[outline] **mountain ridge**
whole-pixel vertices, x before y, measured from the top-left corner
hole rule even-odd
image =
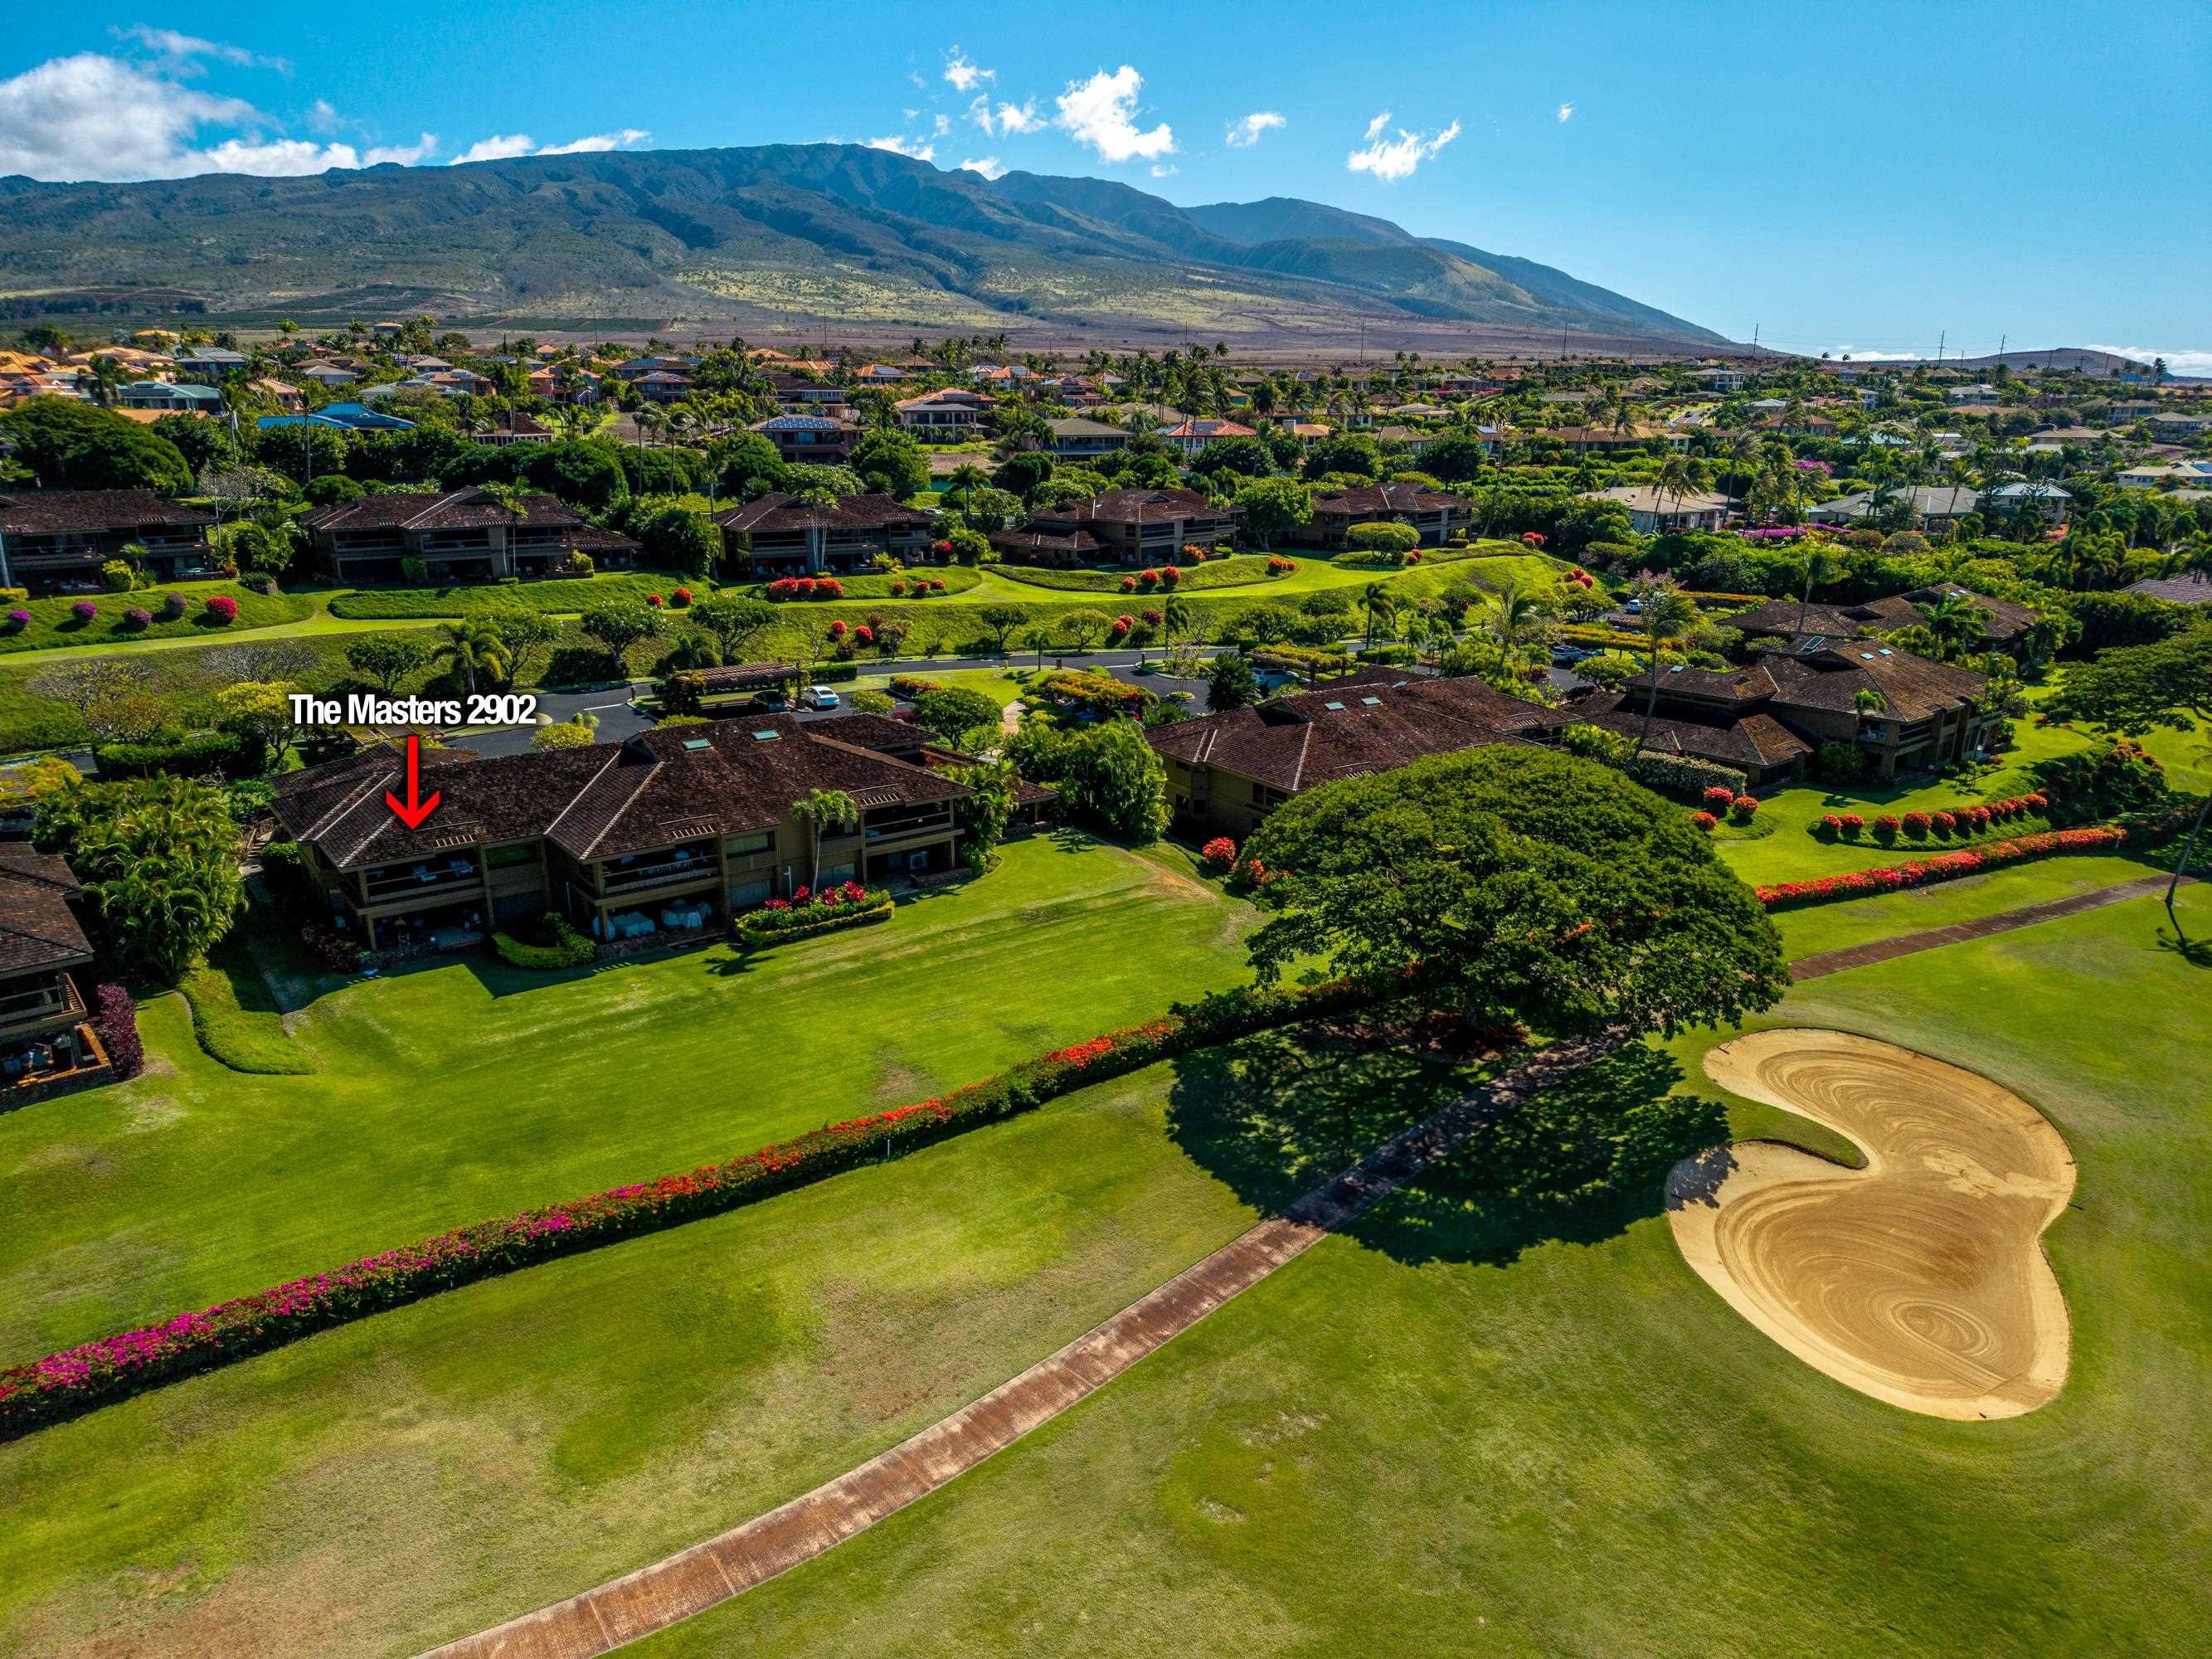
[[[1727,345],[1720,335],[1539,263],[1412,234],[1389,222],[1291,198],[1187,209],[1114,180],[1015,172],[993,179],[857,145],[815,144],[533,156],[438,168],[387,166],[277,179],[222,174],[130,184],[58,184],[0,178],[0,312],[13,317],[85,308],[78,295],[125,296],[141,288],[197,295],[209,313],[242,319],[292,314],[307,324],[401,306],[512,319],[653,316],[762,325],[773,320],[924,331],[1043,327],[1077,334],[1133,328],[1288,338],[1393,328],[1573,331],[1685,349]]]

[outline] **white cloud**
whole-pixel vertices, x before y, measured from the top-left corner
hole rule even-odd
[[[606,152],[634,147],[651,137],[647,130],[623,129],[610,132],[590,135],[562,143],[541,146],[528,134],[495,135],[482,139],[452,158],[454,165],[531,155],[556,155]]]
[[[312,131],[326,134],[336,131],[340,124],[339,113],[328,100],[318,98],[309,107],[306,119]]]
[[[1176,175],[1179,171],[1179,167],[1173,164],[1153,164],[1150,169],[1151,176],[1157,179],[1165,178]]]
[[[892,135],[869,138],[865,141],[866,147],[889,151],[927,163],[934,159],[934,145],[922,140]]]
[[[2088,349],[2112,353],[2129,358],[2148,368],[2159,358],[2164,358],[2170,374],[2191,377],[2212,375],[2212,349],[2160,349],[2150,348],[2097,344],[2087,346]]]
[[[1071,82],[1057,100],[1057,125],[1108,162],[1155,159],[1176,151],[1171,128],[1166,122],[1144,131],[1133,124],[1143,79],[1133,67],[1124,64],[1110,74],[1102,70],[1083,82]]]
[[[941,112],[935,115],[933,118],[933,129],[935,136],[941,137],[947,136],[951,130],[951,121],[947,116]]]
[[[965,58],[957,45],[948,51],[942,78],[963,94],[971,92],[980,83],[995,81],[995,70],[981,69]]]
[[[276,124],[245,100],[208,94],[131,62],[87,52],[50,61],[0,82],[0,174],[18,173],[46,180],[127,180],[222,173],[283,176],[423,159],[434,149],[435,138],[425,133],[416,144],[369,148],[269,136]],[[210,128],[229,134],[210,146],[200,140]]]
[[[1247,114],[1227,129],[1224,137],[1226,143],[1232,148],[1249,148],[1256,144],[1266,131],[1284,127],[1286,124],[1285,117],[1279,112],[1263,111]]]
[[[544,156],[585,153],[600,153],[635,147],[651,137],[649,131],[625,128],[612,132],[591,135],[561,144],[546,146],[535,152]]]
[[[286,58],[260,55],[241,47],[183,33],[176,30],[137,25],[128,27],[112,27],[110,33],[115,39],[141,46],[156,55],[169,71],[187,76],[202,72],[199,59],[212,58],[241,67],[265,68],[289,74],[292,67]]]
[[[994,155],[963,160],[958,165],[959,169],[975,173],[988,179],[995,179],[1004,175],[1007,170]]]
[[[507,159],[530,155],[536,151],[536,141],[526,134],[495,135],[478,141],[453,157],[453,163],[457,165],[487,161]]]
[[[1459,136],[1462,126],[1456,118],[1437,133],[1427,137],[1400,128],[1397,139],[1386,141],[1380,137],[1390,112],[1386,110],[1369,124],[1364,134],[1366,147],[1347,155],[1347,167],[1355,172],[1366,172],[1386,182],[1393,182],[1411,175],[1424,161],[1431,159]]]
[[[1557,118],[1559,123],[1564,124],[1570,120],[1575,112],[1575,106],[1571,100],[1560,104],[1557,110]]]
[[[986,133],[1019,134],[1039,131],[1046,125],[1045,119],[1037,113],[1034,98],[1018,105],[1002,100],[994,109],[988,97],[978,95],[968,105],[967,118]]]
[[[1923,354],[1912,351],[1885,351],[1859,349],[1850,345],[1840,345],[1832,349],[1830,355],[1838,359],[1848,357],[1856,362],[1915,361]]]

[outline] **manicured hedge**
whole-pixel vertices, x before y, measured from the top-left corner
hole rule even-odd
[[[106,778],[142,777],[163,775],[184,777],[200,777],[220,774],[235,777],[258,770],[262,757],[259,745],[231,732],[201,732],[164,743],[117,744],[103,745],[94,750],[100,774]]]
[[[803,888],[793,900],[770,899],[763,908],[747,913],[738,920],[733,929],[738,940],[750,948],[811,937],[847,927],[887,921],[896,906],[890,891],[881,889],[865,889],[857,883],[848,882],[810,896]]]
[[[498,955],[510,965],[532,970],[550,971],[586,965],[597,960],[597,945],[556,913],[547,913],[541,926],[552,940],[551,944],[537,944],[520,939],[504,933],[495,933],[492,942]]]
[[[1696,757],[1644,751],[1617,761],[1604,762],[1654,792],[1686,801],[1698,799],[1715,789],[1728,789],[1731,803],[1746,793],[1747,776],[1742,772]]]
[[[1124,592],[1124,579],[1141,573],[1121,568],[1102,569],[1066,569],[1003,564],[993,567],[995,575],[1029,586],[1060,591],[1119,594]],[[1269,558],[1261,555],[1237,555],[1183,567],[1164,567],[1178,571],[1173,591],[1184,592],[1262,583],[1267,580]]]
[[[2152,846],[2170,838],[2187,824],[2194,806],[2118,823],[2043,832],[1966,848],[1900,865],[1845,872],[1812,879],[1763,885],[1755,890],[1760,902],[1771,910],[1880,895],[1982,873],[1987,870],[2057,855],[2109,853],[2123,846]]]
[[[1224,993],[1164,1017],[1040,1055],[1000,1075],[915,1104],[836,1124],[707,1166],[466,1225],[242,1297],[67,1349],[0,1372],[0,1439],[80,1415],[97,1407],[453,1288],[566,1255],[714,1214],[1006,1119],[1083,1087],[1250,1033],[1341,1011],[1368,1000],[1360,988],[1338,981],[1300,989]],[[110,987],[101,989],[103,1030],[108,1030]]]

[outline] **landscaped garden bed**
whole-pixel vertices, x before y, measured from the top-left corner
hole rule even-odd
[[[798,888],[790,899],[771,898],[760,908],[738,916],[732,930],[739,943],[754,949],[889,920],[896,903],[888,890],[865,888],[857,882],[849,881],[814,893],[805,887]]]

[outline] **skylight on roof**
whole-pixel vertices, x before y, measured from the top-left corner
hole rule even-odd
[[[777,740],[781,735],[777,731],[771,729],[754,730],[750,734],[754,741],[763,742]]]
[[[702,738],[684,739],[682,745],[684,750],[696,751],[708,749],[712,745],[708,739]]]
[[[1344,709],[1345,705],[1340,702],[1330,701],[1323,702],[1324,710],[1340,712]]]
[[[1361,698],[1363,706],[1373,707],[1381,706],[1382,700],[1376,697],[1369,696]]]
[[[1875,660],[1875,653],[1869,652],[1863,652],[1859,653],[1863,660]]]

